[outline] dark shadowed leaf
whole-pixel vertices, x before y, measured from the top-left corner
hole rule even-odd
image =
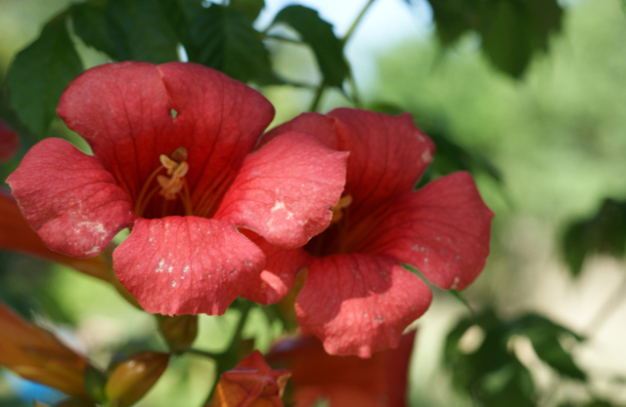
[[[433,18],[436,23],[437,35],[442,44],[446,45],[450,45],[456,41],[466,32],[473,29],[476,29],[483,18],[482,13],[483,6],[480,2],[472,0],[428,0],[433,11]]]
[[[189,39],[189,35],[188,28],[190,19],[185,11],[185,4],[180,0],[157,0],[163,13],[177,37],[180,43],[187,46]],[[197,11],[202,9],[201,3],[197,1],[193,3],[197,6]],[[188,4],[189,7],[192,7],[192,4]]]
[[[581,342],[582,338],[566,328],[557,324],[542,316],[531,314],[509,320],[500,319],[493,310],[487,309],[481,313],[461,320],[453,330],[448,334],[445,345],[444,362],[452,375],[454,386],[470,395],[481,406],[516,406],[523,407],[536,405],[535,385],[529,372],[517,357],[511,345],[521,336],[529,338],[539,358],[552,367],[560,374],[568,378],[585,379],[585,374],[575,364],[571,356],[562,346],[559,341],[562,336],[569,335]]]
[[[55,116],[55,110],[63,90],[83,69],[82,63],[67,32],[66,19],[55,19],[46,25],[37,39],[27,47],[18,53],[12,63],[7,76],[7,81],[11,97],[11,103],[21,120],[40,137],[44,137],[52,120]]]
[[[332,25],[322,19],[315,10],[303,6],[295,5],[284,7],[276,16],[272,24],[283,23],[288,25],[298,32],[302,41],[310,45],[315,55],[321,71],[327,84],[333,86],[341,88],[344,80],[349,75],[349,68],[345,60],[343,53],[343,46],[341,42],[335,35],[333,31]]]
[[[109,0],[105,11],[107,18],[113,21],[120,28],[133,60],[161,63],[178,60],[177,48],[179,41],[172,25],[166,16],[163,8],[152,0]]]
[[[514,77],[522,77],[535,52],[547,50],[550,34],[560,30],[562,21],[563,11],[557,0],[429,0],[437,27],[437,34],[442,44],[447,46],[455,42],[466,32],[471,31],[479,33],[482,38],[481,48],[490,61],[500,70]]]
[[[252,26],[251,20],[238,11],[228,7],[212,4],[209,8],[204,10],[193,22],[191,28],[191,46],[188,50],[190,61],[197,62],[221,71],[236,79],[246,82],[251,80],[263,84],[276,82],[271,71],[268,53],[258,33]]]
[[[570,224],[563,235],[562,244],[562,251],[571,271],[574,276],[579,276],[583,262],[587,255],[597,253],[607,254],[618,257],[623,257],[626,249],[626,201],[620,201],[612,199],[605,199],[600,209],[590,217]]]
[[[575,363],[570,353],[563,348],[559,339],[566,335],[574,338],[579,342],[584,339],[572,331],[544,317],[534,314],[530,314],[520,317],[517,322],[521,327],[521,333],[529,338],[538,357],[557,371],[562,375],[571,378],[586,381],[586,375]]]
[[[132,59],[131,51],[121,27],[110,16],[106,14],[105,4],[101,4],[82,3],[73,6],[73,23],[75,32],[87,45],[103,52],[113,59],[119,61]]]
[[[255,21],[258,16],[265,5],[265,0],[230,0],[229,6],[245,15],[247,17],[252,21]]]
[[[562,404],[561,404],[557,407],[623,407],[623,405],[614,404],[614,403],[604,400],[595,400],[585,403],[581,403],[569,402]]]

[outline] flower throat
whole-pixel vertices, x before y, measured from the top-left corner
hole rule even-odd
[[[186,161],[188,154],[186,149],[182,147],[178,147],[168,156],[162,153],[159,157],[161,164],[149,176],[143,185],[135,203],[134,210],[138,216],[143,216],[149,204],[157,194],[162,197],[161,216],[163,217],[168,214],[168,206],[170,201],[180,200],[184,208],[185,215],[193,215],[194,213],[191,201],[190,191],[185,176],[189,170],[189,166]],[[150,188],[153,183],[156,178],[156,185]],[[160,173],[165,170],[165,174]]]

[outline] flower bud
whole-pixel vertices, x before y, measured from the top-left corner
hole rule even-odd
[[[83,373],[88,364],[84,358],[65,346],[51,333],[40,327],[32,325],[0,303],[0,364],[23,378],[41,383],[50,387],[60,390],[69,395],[80,397],[86,397],[86,392],[83,385]]]
[[[160,377],[167,367],[169,360],[169,355],[163,353],[148,351],[144,351],[136,354],[121,362],[111,373],[105,387],[105,395],[112,405],[123,407],[129,406],[133,404],[143,397],[152,387]]]
[[[189,348],[196,338],[198,331],[198,319],[196,315],[184,315],[169,317],[171,316],[158,315],[157,317],[160,330],[172,351],[185,350]]]
[[[234,369],[223,373],[217,385],[214,398],[211,407],[237,407],[244,406],[283,407],[282,396],[286,383],[291,374],[288,370],[273,370],[268,366],[260,352],[256,351],[242,360]]]

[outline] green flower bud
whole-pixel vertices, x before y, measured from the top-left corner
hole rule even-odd
[[[184,315],[169,317],[171,316],[158,315],[157,317],[160,330],[172,351],[186,350],[190,347],[196,338],[198,331],[198,319],[196,315]]]
[[[160,377],[167,367],[169,360],[169,355],[163,353],[147,351],[137,353],[120,363],[111,373],[105,387],[105,394],[107,398],[113,406],[124,407],[130,406],[142,398],[152,387]]]

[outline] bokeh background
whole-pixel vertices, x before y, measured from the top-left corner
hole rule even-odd
[[[623,258],[626,217],[626,7],[620,0],[575,0],[558,2],[563,11],[559,27],[550,33],[547,50],[534,52],[528,66],[515,78],[485,54],[485,38],[470,29],[448,47],[442,46],[430,4],[424,0],[376,0],[347,44],[346,53],[365,106],[389,112],[409,111],[426,131],[432,134],[444,156],[436,159],[431,177],[463,164],[474,173],[483,197],[496,214],[492,236],[492,253],[483,274],[462,295],[475,312],[493,308],[502,322],[532,313],[538,314],[585,337],[584,341],[559,336],[560,343],[587,379],[577,379],[549,366],[522,334],[508,338],[507,349],[532,375],[532,404],[543,406],[626,406],[626,265]],[[152,318],[128,305],[110,286],[65,268],[11,252],[0,251],[0,299],[26,316],[58,330],[71,343],[104,366],[116,350],[165,349]],[[414,406],[472,406],[471,394],[462,391],[450,361],[445,359],[446,337],[461,320],[472,316],[468,309],[455,295],[435,289],[435,299],[428,313],[415,324],[420,327],[410,371],[410,403]],[[43,23],[72,3],[64,0],[0,0],[0,116],[23,135],[20,156],[37,140],[10,107],[5,77],[14,55],[37,37]],[[202,404],[212,380],[212,364],[196,357],[177,358],[158,384],[140,404],[144,406],[194,406]],[[311,49],[294,44],[274,43],[272,47],[274,69],[291,79],[316,84],[320,78]],[[309,89],[286,86],[266,86],[261,89],[277,108],[276,125],[308,109],[314,93]],[[366,2],[362,0],[311,0],[297,2],[318,10],[323,18],[332,23],[338,36],[344,35]],[[41,400],[54,400],[58,393],[21,381],[0,368],[0,406],[27,406],[35,393]],[[225,346],[237,315],[229,310],[224,318],[201,316],[198,348],[215,351]],[[266,351],[282,327],[259,311],[245,328],[244,336],[256,338],[255,346]],[[459,353],[472,354],[490,333],[476,325],[461,338]],[[106,62],[107,57],[73,38],[86,68]],[[329,90],[321,101],[320,111],[351,104],[339,91]],[[255,25],[262,29],[288,1],[270,0]],[[77,140],[58,120],[50,128],[51,135]],[[19,157],[0,166],[0,174],[4,180],[19,162]],[[483,405],[520,406],[528,405],[511,400]]]

